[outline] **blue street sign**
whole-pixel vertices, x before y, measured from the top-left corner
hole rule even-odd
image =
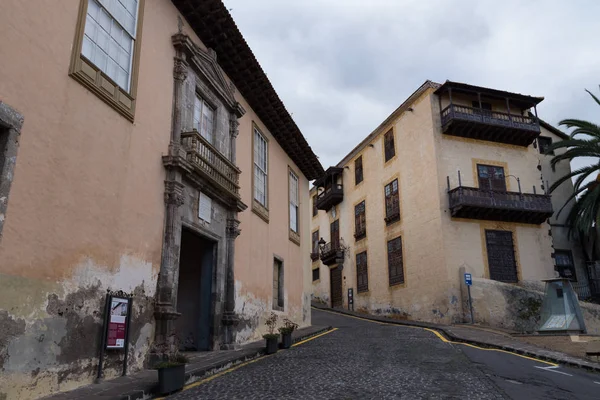
[[[472,275],[469,273],[465,273],[464,275],[465,283],[466,285],[471,286],[472,284]]]

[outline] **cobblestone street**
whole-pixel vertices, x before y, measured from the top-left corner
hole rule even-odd
[[[313,310],[313,325],[331,325],[338,330],[274,355],[264,358],[231,372],[169,397],[170,400],[199,399],[349,399],[382,398],[415,399],[503,399],[505,395],[455,346],[443,342],[432,333],[425,330],[398,326],[384,325],[321,311]]]

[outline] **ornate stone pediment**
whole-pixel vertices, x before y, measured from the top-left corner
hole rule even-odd
[[[185,55],[188,63],[211,87],[214,91],[238,118],[242,117],[245,113],[244,109],[235,99],[233,86],[228,84],[223,71],[218,64],[216,52],[210,49],[206,51],[202,49],[194,43],[188,35],[179,33],[172,36],[172,41],[175,49]]]

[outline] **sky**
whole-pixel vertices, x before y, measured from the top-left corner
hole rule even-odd
[[[599,122],[598,107],[583,89],[600,94],[600,46],[598,42],[600,1],[574,0],[490,1],[407,0],[223,0],[239,28],[290,113],[325,168],[336,164],[427,79],[442,83],[446,79],[546,98],[538,107],[539,117],[556,126],[561,119],[576,118]]]

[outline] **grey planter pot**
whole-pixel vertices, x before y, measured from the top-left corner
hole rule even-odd
[[[174,392],[182,389],[184,385],[185,381],[185,364],[180,365],[166,368],[162,368],[158,369],[158,377],[159,383],[158,392],[162,395]]]
[[[273,354],[277,352],[278,350],[278,338],[269,338],[267,339],[266,340],[266,354]]]
[[[291,347],[292,343],[292,334],[290,333],[286,334],[282,334],[282,338],[281,347],[283,349],[288,349]]]

